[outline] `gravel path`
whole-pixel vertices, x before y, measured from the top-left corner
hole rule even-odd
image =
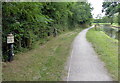
[[[67,81],[112,81],[112,79],[108,73],[104,66],[104,63],[99,59],[92,46],[86,39],[86,34],[89,29],[92,28],[91,26],[90,28],[88,28],[79,33],[79,34],[75,39],[73,43],[73,46],[71,56],[70,58],[68,72]]]

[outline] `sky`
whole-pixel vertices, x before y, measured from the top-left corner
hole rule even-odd
[[[100,15],[104,16],[104,13],[102,13],[102,2],[105,0],[88,0],[88,2],[92,4],[90,5],[94,8],[92,12],[93,16],[94,19],[98,14],[102,14]]]

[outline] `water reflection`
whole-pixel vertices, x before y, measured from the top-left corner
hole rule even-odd
[[[100,25],[100,30],[104,31],[107,35],[115,39],[119,39],[118,38],[119,29],[114,27],[112,27],[109,25]]]

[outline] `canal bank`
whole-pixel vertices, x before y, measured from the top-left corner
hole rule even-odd
[[[112,26],[109,24],[99,24],[101,25],[98,24],[96,25],[95,26],[95,30],[98,31],[102,31],[107,35],[110,37],[118,40],[118,35],[120,32],[120,28],[118,27]]]
[[[111,35],[109,31],[110,28],[110,32],[111,31],[110,27],[109,30],[108,28],[104,27],[100,26],[102,27],[97,28],[99,27],[91,29],[90,29],[87,34],[87,40],[91,42],[94,48],[101,60],[105,63],[105,67],[107,68],[114,80],[118,80],[118,41],[115,37],[115,39],[110,37],[110,36],[117,37],[115,33],[115,36]],[[108,30],[107,32],[107,28]]]

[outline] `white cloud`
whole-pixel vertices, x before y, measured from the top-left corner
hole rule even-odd
[[[102,14],[100,15],[104,16],[104,13],[102,13],[102,4],[103,0],[88,0],[88,2],[92,4],[90,5],[94,8],[92,12],[93,16],[94,19],[98,14]]]

